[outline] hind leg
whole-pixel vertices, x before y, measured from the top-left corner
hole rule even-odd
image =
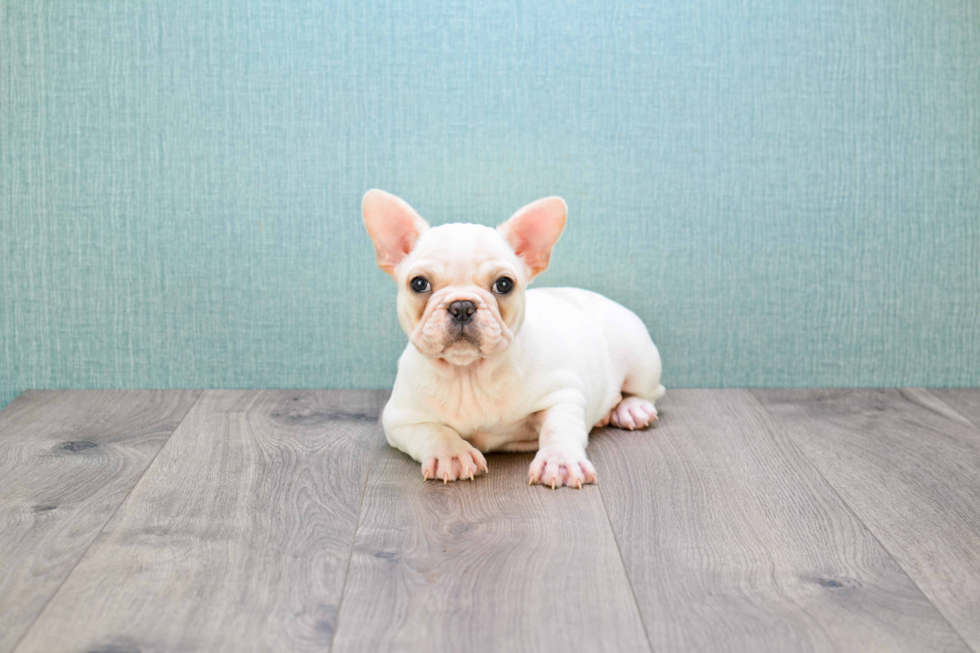
[[[655,406],[655,401],[664,395],[665,391],[659,380],[659,358],[656,367],[652,365],[627,378],[624,384],[620,400],[617,405],[596,425],[601,427],[611,423],[616,427],[631,430],[645,428],[658,419],[658,412]]]
[[[665,393],[664,387],[660,384],[662,365],[658,349],[653,342],[645,325],[636,315],[624,307],[608,300],[600,307],[606,317],[605,324],[605,333],[614,368],[623,379],[618,400],[611,409],[595,426],[600,427],[610,423],[620,428],[633,429],[644,428],[657,419],[655,404]]]
[[[664,395],[665,390],[660,381],[662,367],[658,350],[645,330],[633,342],[634,349],[622,390],[623,399],[614,407],[608,416],[608,421],[617,427],[631,430],[644,428],[656,421],[659,417],[654,403]]]

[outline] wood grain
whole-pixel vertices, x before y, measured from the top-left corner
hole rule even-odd
[[[595,432],[589,450],[599,472],[601,492],[654,650],[745,651],[911,651],[967,650],[963,641],[747,391],[738,390],[674,390],[663,400],[660,427],[650,432]]]
[[[976,388],[945,388],[943,389],[930,389],[928,392],[934,395],[970,421],[974,425],[980,427],[980,389]]]
[[[868,390],[776,390],[754,391],[758,398],[905,570],[971,646],[980,652],[980,430],[927,390]]]
[[[0,413],[0,652],[10,652],[51,598],[164,445],[199,395],[193,391],[97,391],[26,391]]]
[[[530,455],[490,456],[491,474],[470,483],[423,483],[418,465],[386,445],[376,420],[387,393],[372,391],[211,391],[207,392],[105,391],[26,393],[0,414],[0,651],[239,651],[532,650],[931,651],[980,649],[980,429],[980,392],[964,390],[674,391],[662,403],[661,427],[647,432],[606,431],[594,434],[589,452],[599,471],[600,486],[577,491],[525,486]]]
[[[642,625],[596,487],[557,490],[527,485],[527,470],[533,455],[489,455],[490,473],[475,480],[446,484],[422,481],[419,464],[385,445],[377,453],[367,489],[333,649],[334,653],[422,650],[445,651],[649,651]]]
[[[17,652],[100,651],[321,651],[329,648],[371,454],[376,442],[377,420],[386,393],[375,391],[209,391],[205,393],[21,643]]]

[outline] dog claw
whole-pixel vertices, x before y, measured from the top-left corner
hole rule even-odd
[[[551,489],[554,490],[556,489],[556,483],[555,479],[552,479],[551,485]]]

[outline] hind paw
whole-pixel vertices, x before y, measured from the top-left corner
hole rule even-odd
[[[610,413],[609,418],[610,423],[619,428],[631,430],[645,428],[659,418],[656,408],[651,402],[633,395],[622,400]]]

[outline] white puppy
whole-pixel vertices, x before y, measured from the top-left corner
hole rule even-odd
[[[610,424],[626,429],[643,428],[658,417],[653,403],[663,395],[660,356],[642,321],[633,312],[598,294],[573,288],[525,290],[530,281],[548,267],[551,251],[565,225],[567,208],[563,200],[552,196],[525,206],[497,229],[473,224],[449,224],[431,228],[404,200],[379,190],[370,190],[363,199],[363,220],[375,245],[378,265],[398,283],[397,313],[410,342],[399,361],[396,382],[382,419],[388,442],[421,463],[424,478],[448,481],[470,478],[488,469],[482,451],[538,451],[529,470],[529,483],[576,487],[596,480],[595,470],[585,454],[590,428]]]

